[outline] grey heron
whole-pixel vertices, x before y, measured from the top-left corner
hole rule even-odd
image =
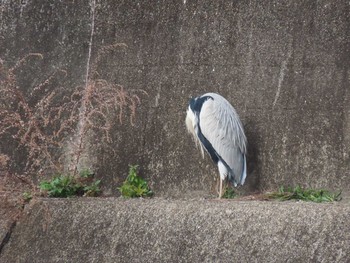
[[[199,145],[204,158],[204,150],[209,154],[213,161],[217,164],[220,176],[220,180],[219,199],[223,194],[223,183],[226,178],[235,186],[244,184],[247,173],[246,163],[247,141],[242,124],[236,111],[230,103],[225,98],[218,94],[214,93],[206,93],[204,95],[191,99],[187,110],[186,121],[186,125],[188,130],[193,136],[197,145]]]

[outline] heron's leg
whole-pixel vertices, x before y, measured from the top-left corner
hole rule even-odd
[[[224,164],[220,161],[218,162],[218,166],[220,177],[220,183],[219,196],[219,200],[223,195],[223,183],[225,179],[226,178],[228,173],[227,169]]]
[[[220,177],[220,184],[219,195],[219,199],[221,199],[223,192],[222,194],[223,186],[223,181]]]
[[[220,188],[219,190],[220,185],[219,187],[220,181],[219,182],[220,178],[219,178],[218,182],[217,180],[216,183],[215,189],[217,194],[219,194]]]

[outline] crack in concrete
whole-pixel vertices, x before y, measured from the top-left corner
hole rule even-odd
[[[91,59],[92,47],[94,33],[95,23],[95,14],[96,0],[93,0],[91,4],[91,10],[92,14],[91,21],[91,27],[89,44],[88,57],[86,70],[85,85],[85,92],[84,97],[88,88],[88,85],[90,70]]]
[[[292,47],[291,42],[288,47],[288,51],[286,59],[282,62],[282,63],[278,80],[278,82],[276,94],[274,99],[272,108],[274,108],[280,96],[282,84],[285,76],[285,72],[287,68],[287,65],[292,54]]]
[[[11,224],[8,231],[7,232],[3,239],[1,240],[0,245],[0,256],[1,254],[3,249],[9,241],[16,225],[17,223],[17,222],[15,219]]]
[[[77,128],[77,135],[71,147],[77,147],[78,150],[76,155],[73,154],[74,157],[71,164],[71,167],[69,167],[69,170],[74,170],[75,174],[79,165],[81,153],[83,145],[83,139],[85,130],[87,113],[87,108],[86,104],[88,100],[88,96],[90,96],[89,89],[90,68],[91,66],[92,46],[94,34],[95,24],[95,16],[96,0],[92,0],[90,3],[91,9],[91,27],[89,43],[88,55],[86,68],[85,85],[83,92],[82,90],[82,95],[81,106],[79,110],[79,116]],[[74,149],[72,152],[74,153]]]

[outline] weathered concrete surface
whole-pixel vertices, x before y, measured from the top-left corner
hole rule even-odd
[[[97,77],[122,86],[127,90],[145,90],[149,96],[141,96],[141,105],[138,110],[135,127],[124,121],[123,125],[116,124],[111,136],[114,142],[107,147],[100,145],[99,135],[89,141],[90,149],[87,162],[104,182],[107,193],[117,193],[116,188],[125,178],[129,164],[140,164],[141,175],[147,178],[156,194],[172,196],[214,193],[217,171],[208,158],[202,160],[190,137],[186,135],[184,124],[185,111],[189,97],[211,91],[222,93],[235,106],[243,121],[249,140],[248,175],[246,191],[272,188],[284,184],[350,190],[350,147],[349,18],[349,2],[328,0],[316,1],[178,1],[113,1],[80,0],[76,1],[2,1],[0,27],[0,58],[9,68],[31,51],[43,54],[43,60],[32,60],[18,72],[18,86],[28,92],[59,69],[65,70],[66,75],[58,77],[48,84],[48,90],[56,89],[61,96],[69,94],[78,86],[84,87],[93,67]],[[24,164],[25,151],[15,152],[11,143],[2,141],[0,150],[14,157],[18,168]],[[97,59],[99,50],[116,43],[125,43],[128,47],[109,51]]]
[[[9,207],[8,202],[2,200],[1,202],[0,200],[0,254],[4,245],[6,244],[10,237],[10,233],[11,233],[16,223],[16,220],[15,213],[17,209],[13,207]]]
[[[0,262],[74,262],[78,263],[93,262],[350,262],[350,220],[350,207],[347,203],[327,204],[316,204],[300,202],[281,203],[275,202],[196,200],[169,200],[165,199],[135,200],[109,199],[39,200],[26,209],[25,215],[12,232],[10,240],[3,249],[0,255]]]

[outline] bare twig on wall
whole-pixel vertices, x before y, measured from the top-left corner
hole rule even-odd
[[[70,141],[72,152],[72,172],[76,173],[79,162],[87,140],[89,131],[100,137],[103,143],[108,144],[112,142],[111,130],[116,123],[122,124],[124,116],[128,116],[130,123],[135,124],[136,110],[141,101],[137,94],[127,90],[122,86],[103,79],[98,78],[97,64],[105,54],[117,48],[125,48],[126,44],[115,44],[101,48],[91,66],[91,73],[85,86],[75,88],[69,95],[65,89],[55,86],[57,81],[69,75],[67,71],[60,69],[56,70],[37,85],[33,87],[21,87],[18,78],[19,71],[34,59],[39,60],[43,59],[43,55],[38,53],[31,53],[18,60],[13,67],[6,67],[4,62],[0,58],[0,138],[6,136],[25,149],[26,153],[26,162],[25,169],[26,173],[45,173],[49,171],[59,172],[64,169],[65,144],[68,138],[76,138]]]

